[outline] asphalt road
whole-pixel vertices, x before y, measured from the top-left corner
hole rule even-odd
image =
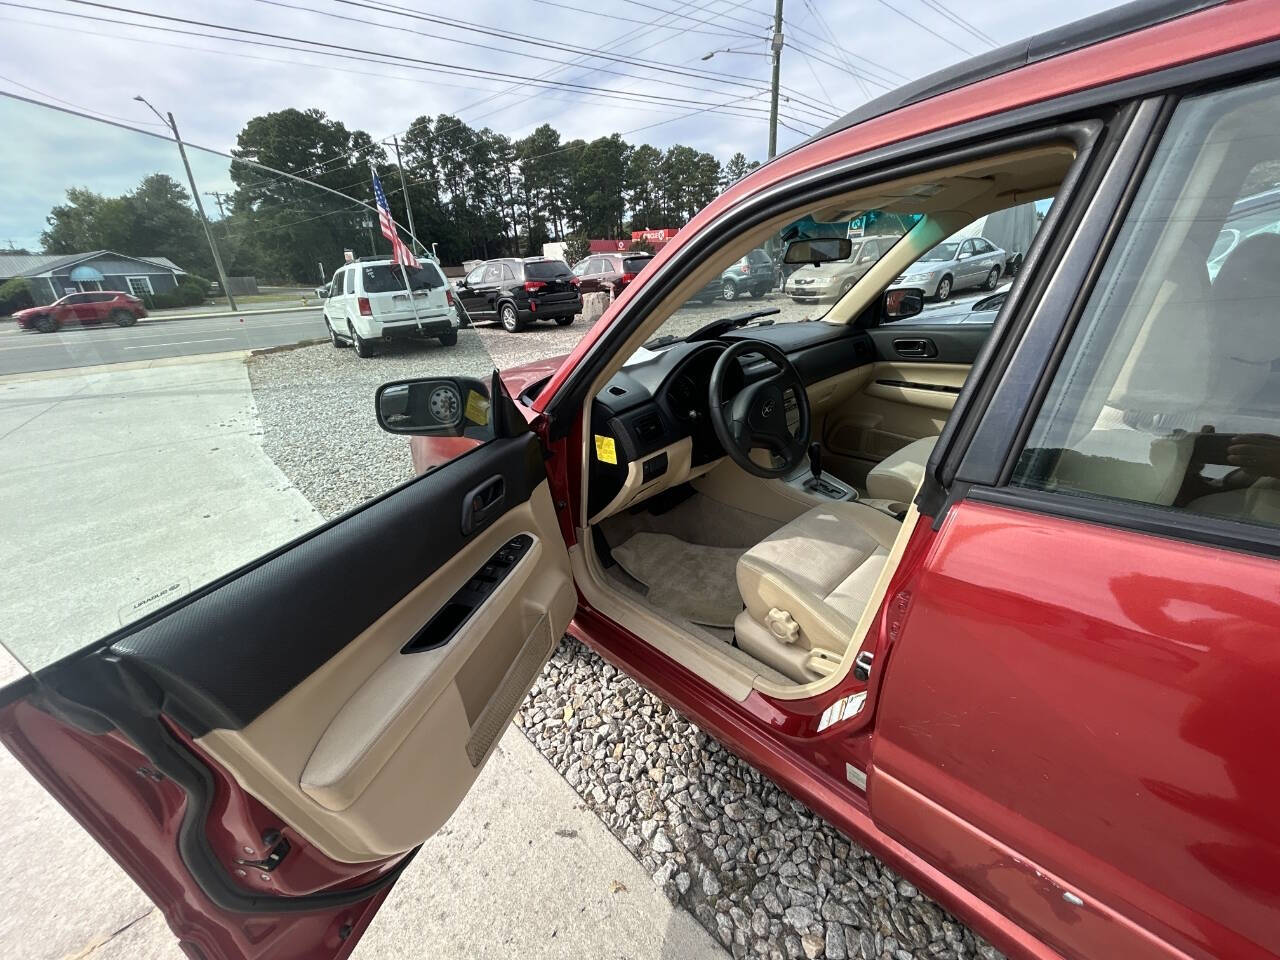
[[[111,326],[69,327],[51,335],[22,330],[12,323],[0,324],[0,375],[119,363],[209,353],[289,345],[327,335],[319,306],[279,313],[194,319],[146,318],[128,329]]]

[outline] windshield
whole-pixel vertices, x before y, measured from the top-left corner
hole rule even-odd
[[[747,322],[770,324],[819,320],[906,233],[922,221],[921,214],[857,210],[833,213],[829,204],[791,222],[749,250],[730,246],[709,257],[715,268],[703,284],[656,331],[649,344],[680,339],[711,322],[765,310],[770,314]],[[840,261],[819,266],[782,263],[787,245],[794,240],[851,238],[851,255]]]
[[[920,258],[920,262],[929,261],[946,261],[955,259],[959,243],[955,242],[947,242],[936,246]]]
[[[383,293],[406,289],[403,274],[399,265],[366,265],[362,269],[364,289],[366,293]],[[407,269],[407,273],[411,288],[415,290],[428,290],[443,286],[443,278],[435,267],[429,264],[423,264],[419,270]]]
[[[525,273],[528,278],[537,279],[550,279],[569,275],[571,272],[564,262],[556,260],[542,261],[525,262]]]

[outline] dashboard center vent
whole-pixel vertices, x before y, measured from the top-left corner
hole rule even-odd
[[[635,419],[633,426],[638,440],[646,444],[661,440],[663,433],[663,427],[659,415],[655,413],[647,413]]]

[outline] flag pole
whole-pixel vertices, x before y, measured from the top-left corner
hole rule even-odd
[[[424,332],[422,326],[421,319],[417,309],[415,297],[408,278],[406,266],[402,259],[397,257],[395,252],[396,248],[394,240],[392,243],[393,260],[398,260],[400,265],[405,288],[415,320],[415,324],[421,336]],[[392,231],[397,231],[397,227],[390,213],[388,201],[387,206],[388,218]],[[371,175],[376,179],[378,175],[371,160],[370,165]]]

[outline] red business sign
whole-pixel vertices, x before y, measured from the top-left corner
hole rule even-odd
[[[674,238],[678,232],[678,228],[664,228],[657,230],[653,230],[633,231],[631,235],[632,241],[668,241]]]

